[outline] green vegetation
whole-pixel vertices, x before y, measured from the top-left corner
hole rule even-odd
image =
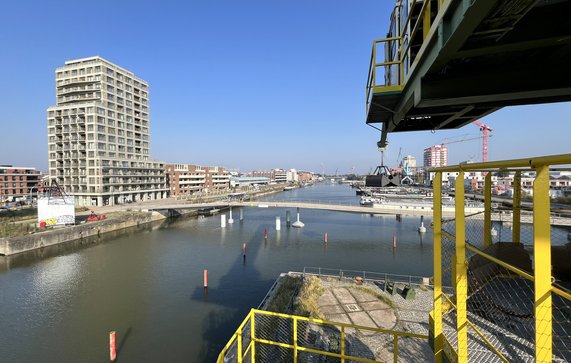
[[[289,275],[283,277],[281,283],[273,297],[270,302],[266,310],[274,312],[283,313],[288,313],[290,309],[293,297],[300,283],[300,279]]]
[[[35,223],[19,223],[6,221],[2,220],[0,223],[0,237],[11,237],[20,236],[41,231],[36,227]]]
[[[320,311],[318,302],[319,298],[323,293],[324,289],[321,285],[321,281],[319,277],[312,276],[306,278],[298,295],[298,300],[297,300],[294,313],[296,315],[321,319],[325,319],[323,315]]]

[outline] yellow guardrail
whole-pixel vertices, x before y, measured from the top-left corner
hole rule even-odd
[[[395,35],[389,32],[390,36],[385,38],[374,40],[373,44],[366,90],[366,107],[368,112],[372,95],[379,92],[400,92],[404,87],[405,82],[408,75],[415,65],[416,59],[411,59],[410,53],[413,39],[422,26],[422,32],[423,44],[431,35],[432,28],[442,11],[448,4],[451,0],[438,0],[437,4],[438,6],[434,19],[431,13],[431,0],[423,0],[419,14],[412,8],[408,9],[409,5],[414,6],[418,6],[420,1],[408,2],[403,2],[395,7],[392,20],[394,24],[400,30],[395,30]],[[379,45],[384,45],[390,49],[390,54],[383,52],[384,61],[380,62],[377,61],[377,51]],[[379,67],[383,67],[384,79],[380,84],[376,73]],[[391,80],[392,66],[397,66],[395,83]],[[401,15],[405,11],[406,17],[402,19]],[[412,24],[413,14],[416,19]]]
[[[260,361],[260,357],[256,358],[256,351],[260,350],[262,346],[274,346],[283,348],[291,352],[293,356],[293,362],[297,363],[299,354],[303,352],[332,357],[340,358],[341,362],[352,361],[371,363],[380,362],[372,359],[347,354],[346,345],[347,329],[355,329],[389,335],[393,336],[393,360],[397,363],[399,352],[399,337],[407,337],[428,340],[428,335],[382,329],[344,323],[271,312],[262,310],[252,309],[222,350],[218,358],[217,363],[234,362],[252,362]],[[300,322],[315,324],[321,327],[334,328],[340,330],[339,352],[324,350],[302,344],[300,337]],[[263,317],[269,317],[281,319],[282,327],[284,320],[291,323],[291,331],[287,331],[285,335],[278,337],[274,330],[264,332],[265,338],[261,337],[259,330],[262,329],[256,321]],[[274,328],[278,323],[270,325]],[[268,339],[268,335],[275,337]],[[245,347],[243,341],[247,342]]]
[[[509,271],[508,275],[503,274],[501,278],[508,279],[516,277],[532,282],[533,298],[533,314],[528,314],[533,319],[534,339],[528,342],[534,346],[535,362],[551,362],[556,355],[561,359],[568,359],[571,355],[571,351],[561,348],[565,343],[571,329],[571,322],[565,316],[571,315],[571,292],[562,287],[553,285],[551,253],[550,199],[549,195],[550,183],[549,172],[556,169],[551,166],[571,165],[571,154],[564,154],[532,158],[459,165],[430,169],[429,172],[435,173],[433,186],[434,190],[434,309],[431,315],[432,328],[434,336],[435,361],[441,362],[445,353],[449,358],[461,363],[468,362],[468,326],[485,342],[489,350],[505,362],[509,361],[506,352],[484,332],[468,319],[468,296],[469,274],[473,280],[475,275],[469,269],[469,260],[466,256],[466,251],[470,251],[480,258]],[[492,245],[491,226],[491,172],[504,171],[514,171],[514,186],[511,242],[515,244],[521,243],[521,173],[527,171],[535,171],[533,187],[533,228],[531,232],[533,247],[532,257],[533,267],[530,273],[482,250]],[[467,220],[464,210],[464,173],[469,171],[485,171],[484,200],[485,208],[483,229],[478,229],[480,235],[476,239],[482,243],[480,247],[469,242]],[[442,175],[446,172],[457,173],[455,184],[456,213],[454,220],[455,233],[444,230],[442,224]],[[443,315],[452,309],[456,312],[455,332],[457,343],[454,348],[443,331]],[[451,261],[451,280],[455,286],[454,295],[450,297],[442,291],[443,267]],[[444,251],[443,238],[454,243],[454,251]],[[554,305],[552,294],[557,295],[558,305]],[[452,261],[444,260],[444,256],[451,256]],[[453,352],[446,353],[452,346]],[[558,344],[554,344],[554,339],[558,339]],[[554,318],[556,309],[558,318]],[[521,318],[528,318],[522,314]]]

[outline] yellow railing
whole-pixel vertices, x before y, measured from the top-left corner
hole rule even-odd
[[[373,93],[383,92],[399,92],[404,88],[405,82],[408,75],[415,65],[416,59],[411,59],[410,53],[412,41],[422,26],[422,33],[423,45],[431,35],[432,26],[437,23],[434,20],[438,19],[440,14],[450,0],[437,0],[438,9],[434,18],[431,14],[431,0],[423,0],[420,12],[413,24],[413,9],[406,9],[406,18],[401,17],[404,8],[409,6],[409,2],[404,2],[395,8],[393,12],[392,20],[396,30],[388,32],[390,37],[374,40],[373,44],[366,90],[367,111],[368,111]],[[389,53],[383,52],[383,62],[377,62],[377,53],[379,45],[384,45],[385,49],[389,48]],[[382,66],[383,75],[384,80],[378,80],[377,71]],[[418,1],[410,3],[413,6],[419,6]],[[416,18],[416,11],[414,15]]]
[[[459,165],[432,169],[435,174],[433,186],[434,190],[434,309],[431,315],[431,321],[436,362],[440,362],[444,353],[452,361],[467,362],[471,353],[469,347],[482,346],[477,344],[468,345],[468,341],[477,337],[502,361],[524,359],[517,354],[526,354],[537,362],[568,361],[571,357],[570,341],[571,327],[571,292],[553,283],[551,252],[553,245],[562,245],[567,242],[561,235],[554,237],[550,223],[550,166],[571,164],[571,154],[535,158]],[[514,172],[513,204],[510,237],[509,241],[498,240],[495,247],[491,220],[492,172]],[[478,171],[486,173],[483,195],[485,208],[483,225],[470,219],[464,212],[464,172]],[[524,171],[535,171],[532,199],[533,225],[524,227],[521,222],[522,195],[521,176]],[[454,220],[442,221],[443,174],[448,172],[457,173],[455,185],[456,214]],[[526,352],[506,348],[505,337],[507,330],[522,346],[530,349]],[[529,263],[521,247],[524,232],[528,234],[528,248],[533,247]],[[442,287],[444,274],[449,276],[454,289],[452,293],[444,293]],[[501,319],[493,318],[502,314],[508,315],[511,325],[502,326]],[[510,257],[497,251],[504,246],[515,252]],[[449,329],[445,332],[445,315],[451,313],[447,323]],[[450,318],[455,316],[456,323],[451,327]],[[454,225],[447,229],[442,225],[450,222]],[[477,334],[470,337],[468,327]],[[451,341],[457,341],[456,347],[452,346]],[[489,330],[495,323],[498,328]]]
[[[427,340],[429,336],[405,332],[388,330],[330,321],[315,319],[260,310],[252,309],[241,324],[220,353],[217,362],[219,363],[232,362],[243,363],[241,362],[290,361],[296,363],[302,354],[307,354],[315,356],[325,356],[339,358],[341,362],[354,361],[373,363],[378,361],[370,358],[354,356],[347,353],[347,341],[348,335],[355,335],[357,330],[382,334],[392,336],[393,361],[397,363],[399,354],[399,337],[406,337]],[[331,337],[331,330],[338,340],[338,344],[334,347],[327,349],[307,340],[311,326],[314,331],[328,332]],[[277,347],[275,352],[267,352],[270,347]]]

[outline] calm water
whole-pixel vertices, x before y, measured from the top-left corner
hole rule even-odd
[[[235,224],[221,229],[219,216],[200,219],[185,219],[86,245],[70,245],[9,257],[0,257],[0,352],[2,362],[103,362],[108,360],[108,331],[117,330],[119,362],[213,362],[222,347],[250,309],[257,306],[279,273],[302,270],[306,266],[386,272],[427,276],[432,275],[432,235],[428,232],[421,241],[418,233],[419,217],[403,218],[398,222],[394,216],[378,216],[311,210],[301,210],[301,219],[306,225],[304,229],[285,228],[285,209],[244,208],[244,223],[238,221],[239,211],[234,211]],[[354,191],[349,186],[321,184],[312,187],[281,193],[274,199],[319,200],[359,203]],[[202,272],[206,267],[209,271],[209,287],[206,295],[202,286]],[[282,216],[282,231],[276,232],[274,228],[276,215]],[[398,249],[393,253],[392,242],[393,234],[398,238]],[[242,258],[242,243],[247,243],[247,259]],[[328,233],[328,245],[322,242],[324,232]],[[264,241],[264,229],[268,229],[269,239]],[[292,209],[292,221],[296,212]]]

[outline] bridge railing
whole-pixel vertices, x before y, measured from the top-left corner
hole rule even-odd
[[[434,335],[434,346],[438,362],[444,353],[450,361],[504,361],[571,362],[571,295],[568,268],[571,257],[567,242],[567,229],[551,226],[549,187],[551,171],[555,165],[571,165],[571,154],[535,158],[470,164],[431,169],[434,174],[434,276],[434,309],[431,315],[431,329]],[[492,174],[499,171],[514,174],[513,207],[508,228],[500,229],[501,225],[492,221]],[[473,171],[486,173],[484,189],[484,218],[464,215],[464,174]],[[455,218],[442,220],[442,174],[446,172],[456,172]],[[533,193],[533,219],[531,225],[523,225],[521,205],[522,193],[521,177],[524,172],[534,172]],[[453,285],[451,291],[444,291],[441,284]]]

